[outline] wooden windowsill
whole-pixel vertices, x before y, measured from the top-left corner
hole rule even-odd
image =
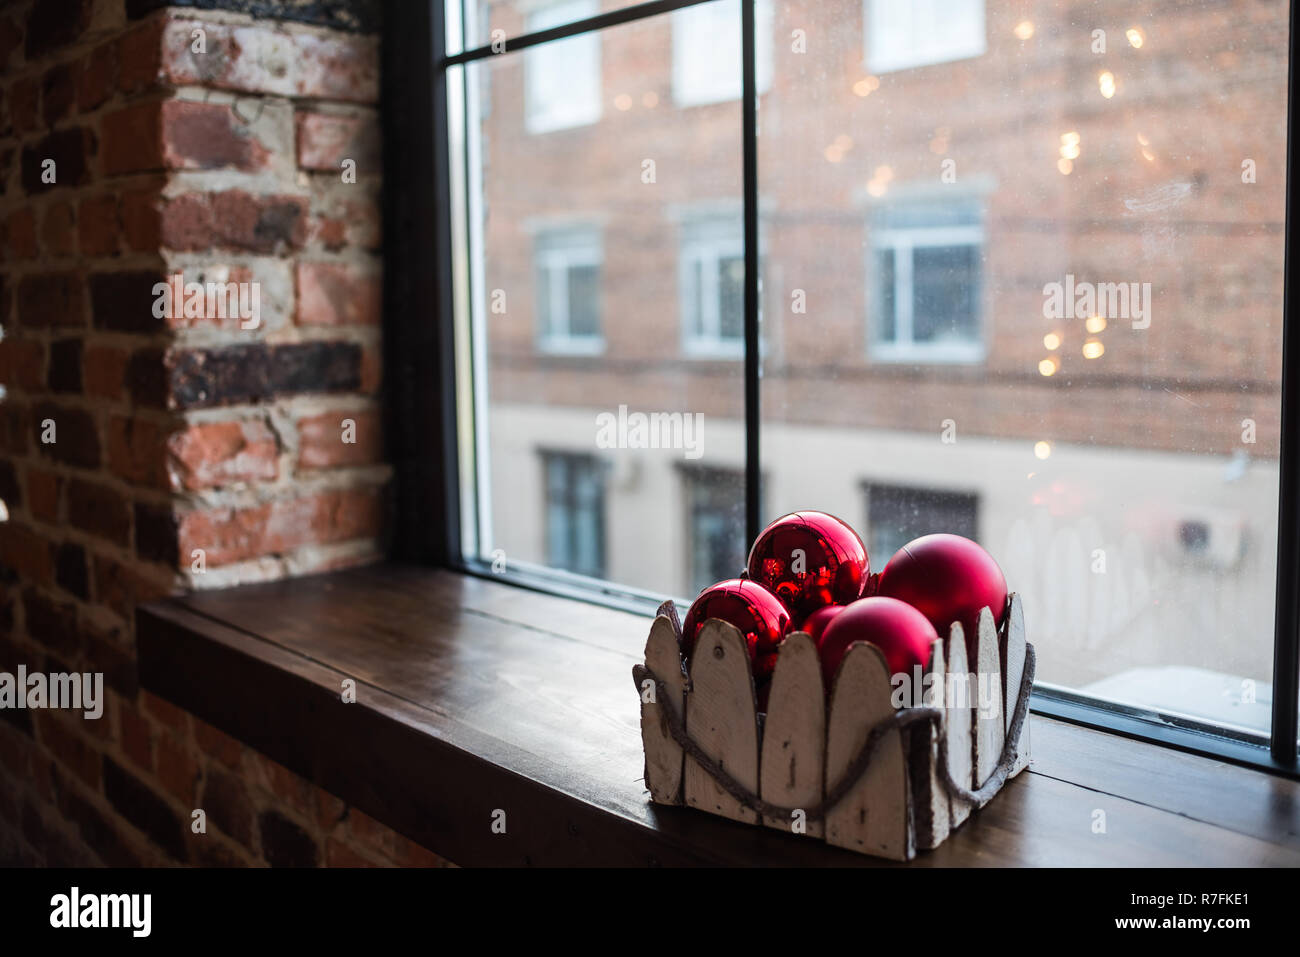
[[[688,809],[655,807],[643,787],[638,699],[629,674],[643,647],[649,622],[643,617],[450,572],[395,564],[378,564],[342,572],[179,597],[147,605],[138,612],[141,685],[252,746],[413,840],[462,865],[625,865],[738,864],[899,866],[768,829],[736,824]],[[1033,765],[937,850],[922,854],[908,866],[1300,865],[1300,783],[1040,717],[1032,716]],[[340,692],[347,678],[356,680],[356,704],[344,703]],[[496,810],[506,811],[506,833],[492,832]],[[1105,811],[1105,834],[1092,830],[1096,810]]]

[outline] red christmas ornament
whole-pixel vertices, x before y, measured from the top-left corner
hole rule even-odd
[[[791,619],[788,611],[777,597],[757,582],[744,579],[733,579],[718,583],[702,591],[690,607],[682,627],[682,653],[689,660],[693,652],[699,631],[706,620],[714,618],[726,621],[739,629],[745,639],[753,665],[753,676],[758,680],[771,674],[775,666],[777,647],[790,629]]]
[[[812,638],[815,644],[819,644],[821,636],[826,627],[839,613],[843,612],[846,606],[842,605],[826,605],[810,613],[797,628],[793,629],[805,632]]]
[[[777,595],[796,616],[805,616],[828,603],[846,605],[860,597],[869,572],[868,556],[862,541],[849,525],[833,516],[817,511],[802,511],[783,516],[767,526],[756,540],[748,558],[747,569],[749,578],[764,585]]]
[[[996,624],[1001,625],[1007,598],[1006,580],[995,560],[977,543],[957,535],[941,533],[924,536],[905,545],[889,561],[879,576],[877,594],[902,600],[917,609],[927,617],[938,633],[946,638],[954,621],[960,621],[968,642],[974,637],[980,609],[989,606]]]
[[[927,666],[932,643],[937,636],[933,627],[923,614],[904,602],[892,598],[868,597],[850,604],[825,627],[818,646],[827,692],[831,690],[834,677],[843,657],[851,644],[868,640],[881,650],[891,675],[902,673],[911,674],[915,665]]]

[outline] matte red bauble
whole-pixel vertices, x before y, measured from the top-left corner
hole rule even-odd
[[[807,633],[813,640],[815,644],[819,643],[822,634],[826,627],[839,613],[843,612],[846,606],[840,605],[828,605],[815,610],[804,619],[802,623],[794,629]]]
[[[883,654],[890,674],[911,673],[915,664],[924,667],[928,664],[932,645],[937,636],[934,627],[918,610],[899,600],[874,596],[859,600],[849,605],[826,626],[819,643],[819,651],[826,687],[829,693],[836,672],[847,649],[855,642],[868,641],[876,645]]]
[[[880,574],[876,594],[903,600],[924,614],[938,632],[946,638],[954,621],[960,621],[968,642],[973,640],[980,610],[986,606],[990,608],[996,624],[1000,625],[1005,611],[1007,592],[1006,579],[994,559],[977,543],[954,534],[930,534],[908,543],[893,556]]]
[[[849,525],[831,515],[816,511],[801,511],[778,518],[761,532],[750,553],[747,564],[749,578],[766,586],[782,600],[794,615],[802,617],[827,604],[846,604],[860,598],[869,573],[868,555],[862,541]]]
[[[690,607],[682,626],[682,653],[689,660],[693,652],[700,628],[710,618],[720,619],[737,627],[745,639],[753,665],[753,673],[756,680],[773,672],[777,648],[789,630],[791,622],[789,612],[775,595],[757,582],[744,579],[733,579],[718,583],[702,591]]]

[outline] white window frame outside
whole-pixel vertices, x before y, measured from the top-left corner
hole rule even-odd
[[[603,322],[598,322],[598,332],[593,335],[575,335],[570,332],[569,284],[566,275],[571,268],[588,266],[603,267],[603,252],[598,229],[568,228],[539,233],[534,240],[534,275],[538,278],[543,271],[549,273],[547,312],[541,312],[540,291],[537,298],[539,307],[537,340],[541,351],[560,354],[597,354],[604,350]],[[558,318],[563,322],[562,330],[554,323]]]
[[[539,134],[591,125],[599,121],[602,115],[602,69],[601,32],[589,32],[530,47],[524,51],[525,128],[529,134]],[[590,50],[592,76],[570,78],[567,88],[575,93],[573,101],[566,100],[563,110],[538,102],[536,88],[533,78],[539,71],[552,73],[558,68],[562,70],[582,62],[575,54],[580,50]],[[530,33],[594,16],[599,12],[599,0],[560,0],[529,11],[526,22],[526,31]],[[578,103],[575,92],[590,89],[591,97],[589,102]]]
[[[894,339],[885,341],[880,336],[878,315],[872,322],[869,338],[871,360],[885,362],[979,363],[986,357],[985,327],[982,301],[977,301],[976,336],[969,342],[918,343],[913,340],[915,293],[913,282],[913,251],[917,248],[973,246],[980,250],[985,244],[984,226],[971,224],[950,226],[886,228],[873,230],[868,275],[870,284],[868,298],[873,314],[879,309],[878,254],[886,250],[894,251]]]
[[[712,0],[674,11],[672,23],[672,92],[674,105],[681,107],[698,106],[740,100],[742,93],[741,47],[741,15],[740,0]],[[773,0],[755,0],[755,67],[758,93],[765,93],[771,86],[773,70]],[[697,71],[702,63],[712,70],[703,84]]]
[[[970,11],[978,21],[978,29],[956,41],[926,43],[924,37],[935,37],[934,23],[942,18],[952,20],[953,14],[945,9],[944,0],[864,0],[865,58],[867,69],[877,74],[950,62],[981,56],[987,52],[985,0],[959,0],[978,9]],[[886,26],[888,15],[902,10],[911,21],[907,26],[911,42],[905,45],[890,36]]]
[[[681,224],[684,234],[679,251],[679,307],[682,320],[683,350],[687,356],[701,358],[741,358],[744,351],[744,334],[725,338],[721,334],[721,304],[718,277],[718,263],[724,258],[744,258],[744,238],[740,223],[727,220],[698,220]],[[700,278],[703,288],[696,292],[692,266],[700,262]],[[698,301],[704,313],[696,317],[694,304]]]

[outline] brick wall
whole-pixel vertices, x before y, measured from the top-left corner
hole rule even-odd
[[[142,0],[43,0],[7,5],[0,18],[0,359],[0,493],[9,517],[0,524],[0,671],[97,671],[106,674],[108,704],[97,722],[72,711],[0,711],[0,864],[437,864],[440,860],[217,730],[137,688],[133,617],[136,604],[181,588],[204,588],[341,566],[372,558],[380,549],[385,483],[377,392],[380,384],[379,46],[370,3],[285,4],[287,19],[275,22],[238,13],[239,3],[191,3],[181,10]],[[260,321],[155,310],[156,284],[178,273],[185,282],[256,283]],[[207,812],[207,834],[191,832],[195,808]]]

